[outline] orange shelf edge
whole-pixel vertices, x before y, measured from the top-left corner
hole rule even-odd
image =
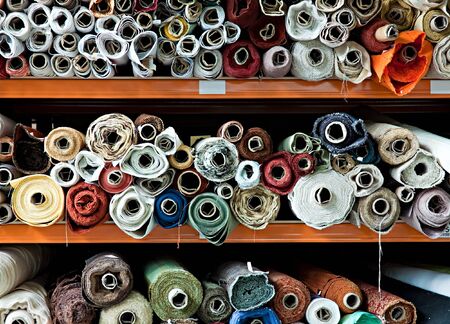
[[[206,239],[200,239],[198,234],[195,230],[188,226],[168,230],[157,227],[145,238],[141,240],[137,240],[130,237],[113,224],[103,224],[84,234],[72,234],[63,223],[41,228],[22,225],[13,224],[0,226],[0,243],[6,244],[27,243],[148,243],[207,243]],[[323,230],[316,230],[303,224],[287,223],[275,223],[268,226],[264,231],[254,231],[240,225],[233,231],[227,240],[228,243],[347,243],[378,242],[377,234],[364,227],[358,228],[350,224],[339,224]],[[382,242],[450,242],[450,238],[443,238],[435,240],[431,240],[404,223],[398,223],[389,234],[382,236]]]

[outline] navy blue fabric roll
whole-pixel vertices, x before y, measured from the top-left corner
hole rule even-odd
[[[364,145],[368,138],[368,134],[365,126],[363,120],[357,119],[350,115],[345,113],[332,113],[319,118],[315,121],[313,129],[313,136],[320,138],[325,147],[333,154],[339,154],[348,152]]]
[[[156,220],[160,226],[167,229],[176,227],[185,223],[187,219],[187,201],[185,197],[178,191],[173,189],[168,189],[156,198],[155,205],[155,214]]]
[[[364,164],[377,164],[380,162],[381,158],[378,152],[377,145],[370,135],[369,134],[367,141],[361,146],[349,152],[352,155],[353,159],[359,163]]]
[[[270,308],[265,307],[257,309],[248,311],[235,311],[232,315],[231,320],[230,318],[229,324],[239,324],[250,323],[254,320],[259,320],[265,324],[280,324],[281,322],[274,311]]]

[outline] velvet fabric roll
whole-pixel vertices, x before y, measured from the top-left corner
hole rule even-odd
[[[243,4],[238,0],[226,0],[226,16],[228,20],[238,25],[242,28],[249,27],[255,20],[255,13],[259,12],[259,5],[258,0],[245,0]]]
[[[365,48],[357,43],[352,41],[349,41],[335,49],[335,76],[344,81],[349,81],[355,84],[358,84],[371,76],[371,62],[369,54]]]
[[[291,165],[292,157],[290,153],[281,151],[273,154],[267,157],[261,166],[262,174],[261,180],[263,185],[268,189],[277,194],[282,195],[286,195],[291,192],[296,182],[297,178]]]
[[[248,31],[250,39],[256,47],[265,50],[272,48],[272,47],[282,45],[286,43],[286,33],[285,22],[284,17],[277,17],[261,16],[255,23],[251,25]]]
[[[10,204],[8,203],[2,202],[4,203],[0,203],[0,225],[1,225],[7,224],[14,221],[15,220],[15,216],[12,210],[12,208]]]
[[[118,166],[112,166],[111,164],[107,164],[100,173],[98,181],[99,186],[105,191],[112,194],[117,194],[122,192],[128,188],[132,184],[133,180],[133,176],[126,173],[122,172]]]
[[[272,140],[270,136],[264,129],[258,127],[254,127],[247,130],[243,136],[241,140],[237,145],[237,148],[241,159],[252,160],[262,163],[273,151],[273,147]]]
[[[209,184],[208,180],[203,177],[196,169],[190,168],[191,169],[184,170],[177,174],[174,179],[175,185],[179,192],[184,196],[188,198],[192,198],[204,192],[207,188]]]
[[[270,304],[278,316],[282,323],[294,323],[300,321],[305,315],[307,307],[311,301],[310,297],[310,293],[307,287],[301,282],[285,274],[274,271],[269,271],[269,282],[274,285],[276,293]]]
[[[342,324],[382,324],[382,322],[380,318],[373,314],[366,312],[360,311],[358,311],[352,314],[348,314],[343,317],[339,323]]]
[[[235,179],[240,189],[249,189],[253,188],[259,184],[261,175],[260,165],[257,161],[244,160],[239,163],[236,174]]]
[[[122,171],[139,178],[153,179],[159,177],[167,171],[169,167],[169,163],[166,156],[162,150],[153,144],[146,143],[131,146],[119,164]]]
[[[244,128],[242,124],[238,121],[233,120],[225,123],[220,127],[217,133],[217,137],[221,137],[232,143],[236,143],[238,142],[242,139],[244,132]]]
[[[392,47],[396,38],[398,38],[399,31],[397,25],[388,23],[388,21],[380,19],[375,19],[367,25],[362,28],[360,36],[361,43],[370,53],[375,54],[379,54],[388,49]]]
[[[415,30],[420,30],[425,32],[429,41],[433,43],[437,43],[438,42],[449,35],[450,35],[450,24],[449,22],[450,18],[449,14],[439,9],[433,9],[428,11],[421,14],[416,21],[415,26]]]
[[[155,205],[155,216],[156,220],[160,226],[166,229],[173,228],[183,225],[186,221],[188,216],[187,200],[176,190],[172,189],[168,189],[163,193],[156,198]]]
[[[110,253],[102,253],[94,256],[87,260],[82,273],[81,281],[82,293],[87,302],[96,307],[103,308],[112,306],[124,300],[132,290],[133,286],[133,276],[129,265],[121,258],[117,255]]]
[[[105,165],[105,163],[101,156],[89,151],[85,150],[84,151],[80,151],[77,155],[75,159],[74,165],[78,174],[87,182],[93,182],[98,180],[101,172]]]
[[[377,190],[382,186],[384,182],[384,178],[381,172],[375,165],[367,164],[361,164],[354,167],[351,171],[346,174],[347,178],[350,182],[354,189],[354,193],[356,197],[363,197],[367,196],[371,194]]]
[[[224,288],[213,282],[207,281],[203,281],[202,283],[204,295],[202,303],[197,311],[197,315],[202,322],[206,323],[210,323],[225,322],[231,315],[233,310],[228,298],[226,290]]]
[[[175,153],[182,144],[182,142],[179,137],[174,128],[172,127],[168,127],[155,137],[155,146],[162,150],[163,151],[165,155],[171,155],[175,154]]]
[[[137,178],[136,180],[136,184],[139,188],[139,189],[143,194],[151,197],[155,197],[159,195],[172,185],[176,172],[174,169],[170,168],[164,173],[158,177],[153,179],[149,179]]]
[[[344,175],[351,171],[356,165],[356,163],[352,156],[346,153],[342,154],[339,154],[334,156],[331,161],[331,165],[333,169],[334,170],[339,173]]]
[[[416,19],[418,15],[419,11],[411,6],[404,0],[382,0],[381,18],[386,20],[391,23],[395,24],[398,28],[399,31],[403,31],[408,30],[413,28]]]
[[[433,68],[436,72],[441,78],[450,79],[450,36],[448,36],[443,39],[435,46],[433,54]]]
[[[83,134],[75,129],[68,127],[60,127],[55,129],[54,129],[45,137],[44,148],[45,152],[52,158],[58,161],[67,162],[65,161],[73,160],[81,149],[83,149],[85,145],[85,138]]]
[[[260,69],[261,63],[261,59],[258,51],[256,47],[249,41],[244,40],[240,40],[232,44],[226,46],[223,52],[223,56],[224,72],[227,76],[231,77],[240,78],[248,78],[253,77],[257,74]]]
[[[301,153],[293,156],[292,155],[291,163],[291,167],[293,171],[296,178],[297,179],[301,177],[305,176],[315,171],[316,165],[316,160],[314,156],[308,153]]]
[[[264,76],[274,78],[281,78],[287,75],[291,69],[292,61],[292,56],[288,49],[281,46],[274,46],[268,50],[263,54],[262,63],[262,69]]]
[[[187,169],[191,167],[194,161],[194,158],[192,154],[192,148],[186,145],[182,144],[178,148],[176,152],[172,155],[168,157],[168,160],[171,167],[178,170],[183,170]]]
[[[131,291],[129,295],[121,302],[115,305],[102,309],[99,320],[99,324],[106,324],[117,323],[124,324],[128,323],[141,324],[153,324],[153,311],[149,302],[143,295],[136,291]]]
[[[382,0],[372,0],[365,2],[360,1],[356,0],[349,0],[347,4],[349,8],[353,10],[358,18],[360,25],[365,25],[373,19],[379,14],[381,10]]]
[[[317,7],[313,4],[311,0],[306,0],[290,6],[286,16],[286,30],[291,39],[295,41],[307,41],[316,39],[326,24],[327,20],[326,14],[317,10]]]
[[[334,52],[333,50],[316,39],[314,40],[294,43],[291,51],[292,55],[292,60],[291,73],[296,77],[308,81],[318,81],[330,78],[334,72]]]
[[[232,315],[229,324],[251,323],[280,324],[280,320],[277,316],[277,314],[270,308],[264,307],[263,308],[247,311],[235,311]]]
[[[377,144],[370,135],[369,127],[368,126],[369,135],[367,141],[361,146],[353,150],[349,151],[353,159],[359,163],[364,164],[378,164],[381,159],[380,155],[378,151],[378,146]]]
[[[137,131],[140,141],[145,142],[149,142],[154,140],[158,134],[160,134],[164,129],[164,123],[162,119],[156,116],[152,115],[145,114],[141,114],[135,119],[134,124],[136,125]]]
[[[306,315],[305,317],[308,323],[315,324],[338,324],[341,316],[338,305],[333,301],[326,298],[322,298],[318,296],[314,296],[306,311]]]
[[[30,75],[30,69],[28,61],[26,57],[22,54],[20,56],[8,59],[7,58],[6,65],[6,73],[12,78],[21,78]]]

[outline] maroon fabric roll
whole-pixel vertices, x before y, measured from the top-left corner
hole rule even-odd
[[[6,63],[6,73],[12,77],[24,77],[29,75],[30,73],[29,65],[27,60],[25,56],[23,54],[13,58],[7,60]]]
[[[6,71],[6,59],[0,56],[0,79],[5,79],[9,77],[8,73]]]
[[[307,153],[301,153],[293,156],[291,160],[291,165],[297,178],[305,176],[311,173],[315,170],[316,164],[316,159],[311,154]]]
[[[80,182],[69,189],[66,198],[66,207],[68,216],[67,221],[71,230],[77,233],[84,233],[88,231],[98,224],[104,222],[108,217],[109,200],[106,192],[98,186],[93,184],[89,184],[85,182]]]
[[[228,20],[238,25],[243,28],[249,27],[251,25],[257,20],[260,11],[259,0],[227,0],[226,7],[226,15]]]
[[[190,198],[202,193],[206,190],[210,182],[202,176],[197,170],[193,168],[188,169],[183,171],[176,175],[174,182],[176,189],[184,196]]]
[[[273,147],[272,140],[270,136],[264,129],[257,127],[249,128],[237,145],[238,152],[242,160],[252,160],[261,163],[273,152]]]
[[[258,72],[260,70],[261,60],[259,53],[257,49],[250,41],[244,40],[240,40],[235,43],[228,45],[225,49],[223,53],[223,59],[224,71],[226,75],[230,77],[241,78],[249,78],[255,76]]]
[[[395,41],[390,41],[384,42],[378,41],[375,36],[376,31],[380,28],[390,24],[388,21],[383,20],[379,19],[375,19],[367,25],[361,29],[361,44],[370,52],[374,54],[378,54],[392,47]]]
[[[278,16],[274,17],[270,16],[261,16],[256,23],[251,26],[248,30],[250,39],[256,47],[263,49],[267,49],[271,48],[275,46],[282,45],[286,43],[286,37],[285,18],[282,16]]]
[[[118,166],[114,167],[111,163],[107,163],[102,171],[101,171],[98,182],[101,188],[107,192],[113,194],[119,193],[123,191],[129,187],[133,181],[133,176],[122,172]]]
[[[262,183],[265,187],[271,191],[280,195],[286,195],[291,192],[297,181],[297,177],[291,165],[292,156],[289,152],[282,151],[273,154],[266,159],[262,165]]]
[[[144,1],[138,0],[134,0],[133,4],[133,8],[135,12],[146,12],[155,11],[157,8],[158,4],[158,0],[148,0]]]

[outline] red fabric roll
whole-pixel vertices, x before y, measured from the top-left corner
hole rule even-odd
[[[272,154],[266,159],[262,165],[262,182],[265,187],[271,191],[280,195],[286,195],[291,192],[296,183],[297,177],[292,168],[291,163],[292,157],[290,153],[283,151]]]
[[[104,168],[100,174],[98,182],[101,188],[107,192],[112,194],[116,194],[122,192],[130,186],[133,181],[133,177],[132,176],[121,171],[118,166],[114,167],[111,163],[107,163]]]
[[[378,29],[385,26],[391,24],[387,21],[379,19],[375,19],[361,29],[361,43],[367,50],[373,54],[378,54],[392,47],[394,43],[394,41],[381,42],[376,39],[375,34]]]
[[[68,217],[69,228],[73,231],[79,233],[83,233],[88,231],[96,225],[105,221],[108,217],[109,200],[106,192],[98,186],[93,184],[89,184],[85,182],[81,182],[69,189],[66,198],[66,206]]]
[[[274,17],[268,16],[263,16],[258,19],[256,23],[249,28],[249,36],[254,45],[262,49],[267,49],[271,48],[275,46],[282,45],[286,43],[286,35],[285,20],[283,16],[278,16]]]
[[[224,71],[226,75],[230,77],[241,78],[248,78],[252,77],[256,75],[260,69],[261,63],[261,59],[259,53],[257,49],[250,41],[244,40],[240,40],[235,43],[228,45],[225,49],[223,53],[223,59]]]
[[[253,24],[257,19],[260,11],[259,0],[227,0],[226,7],[226,15],[228,20],[238,25],[243,28],[245,28]]]
[[[316,164],[316,159],[311,154],[307,153],[301,153],[293,156],[291,161],[291,165],[297,178],[305,176],[311,173],[315,170]]]
[[[8,74],[6,71],[6,59],[0,56],[0,79],[4,79],[8,78],[9,75]]]
[[[135,12],[146,12],[155,11],[157,8],[158,4],[158,0],[154,0],[152,4],[152,1],[149,1],[145,2],[149,5],[145,6],[142,6],[142,2],[140,1],[135,0],[133,4],[133,8]]]
[[[25,56],[23,54],[19,56],[14,58],[8,59],[6,62],[6,73],[12,77],[24,77],[29,75],[30,74],[29,65],[27,60]]]

